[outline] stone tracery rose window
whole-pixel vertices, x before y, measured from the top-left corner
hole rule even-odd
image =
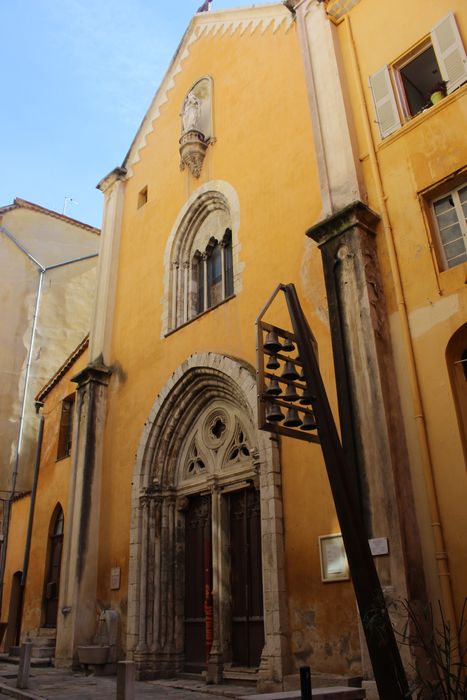
[[[183,452],[180,483],[207,478],[210,474],[226,472],[233,468],[242,468],[242,464],[251,465],[253,449],[251,437],[246,426],[247,422],[238,409],[226,403],[207,410],[201,415],[187,440],[188,447]]]

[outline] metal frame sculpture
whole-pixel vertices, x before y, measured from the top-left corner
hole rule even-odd
[[[359,611],[376,682],[381,700],[402,700],[410,696],[408,684],[369,544],[366,530],[352,477],[335,423],[319,368],[317,356],[317,344],[301,308],[294,284],[279,284],[257,318],[257,363],[258,411],[260,428],[269,432],[320,443],[348,560]],[[293,333],[264,322],[263,317],[280,291],[285,295]],[[284,407],[288,408],[287,417],[281,412]],[[296,348],[298,355],[291,357]],[[281,370],[281,374],[276,373],[270,370]]]

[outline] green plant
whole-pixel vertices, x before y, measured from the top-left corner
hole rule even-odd
[[[414,669],[414,684],[409,697],[420,699],[445,700],[467,700],[467,600],[465,598],[458,632],[452,628],[450,621],[446,619],[442,606],[438,602],[439,616],[434,616],[432,604],[419,608],[407,600],[400,603],[407,618],[406,623],[402,632],[396,632],[402,643],[410,646],[419,661]]]

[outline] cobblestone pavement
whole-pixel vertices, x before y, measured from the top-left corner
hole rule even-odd
[[[28,690],[16,691],[16,681],[17,667],[0,664],[0,698],[15,697],[24,700],[86,700],[92,698],[96,700],[116,700],[116,677],[85,676],[84,673],[77,673],[51,668],[31,668]],[[247,693],[254,693],[254,689],[231,686],[207,686],[202,682],[190,680],[181,680],[167,681],[157,681],[135,682],[135,700],[165,700],[225,700],[225,698],[236,698]]]

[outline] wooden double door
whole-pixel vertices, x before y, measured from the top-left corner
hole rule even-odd
[[[224,588],[221,595],[214,596],[216,600],[227,600],[227,625],[229,629],[224,631],[223,646],[228,646],[227,655],[233,665],[244,667],[258,667],[264,643],[260,517],[259,491],[251,488],[224,495],[222,507],[226,510],[226,517],[222,520],[229,525],[222,534],[223,542],[229,553],[226,571],[222,571],[216,578]],[[185,661],[186,670],[198,672],[205,668],[214,633],[214,615],[220,617],[220,611],[213,611],[213,572],[212,535],[213,527],[220,527],[220,523],[212,523],[211,496],[195,496],[190,499],[185,521],[185,599],[184,603]]]

